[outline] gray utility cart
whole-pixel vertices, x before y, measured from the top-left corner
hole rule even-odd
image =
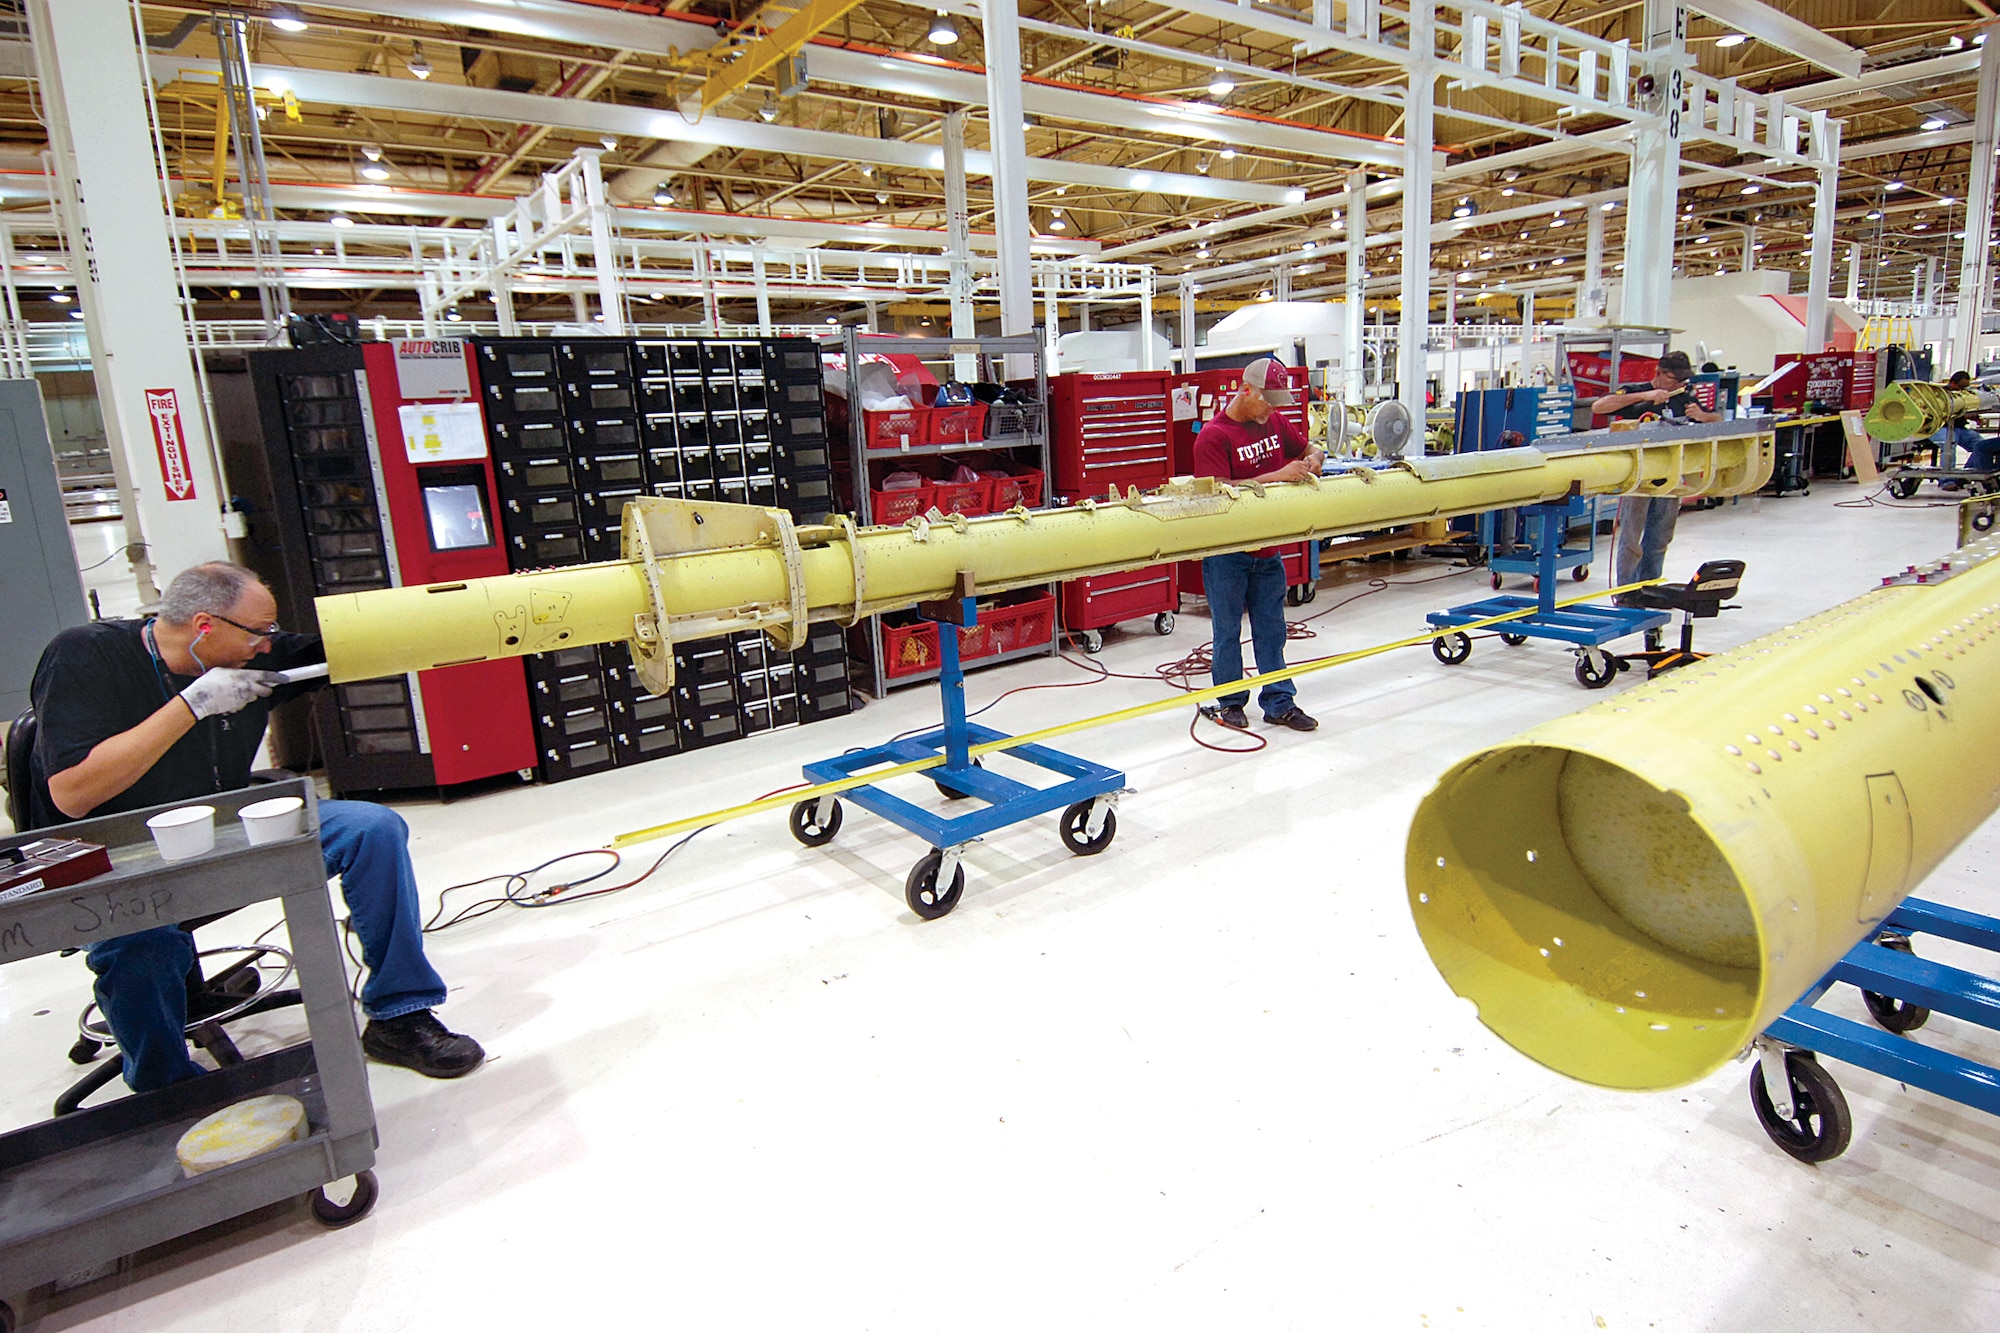
[[[65,825],[61,834],[108,846],[114,871],[96,879],[0,904],[0,964],[227,911],[265,899],[281,899],[311,1040],[149,1094],[134,1095],[0,1135],[0,1333],[15,1328],[14,1300],[47,1283],[289,1198],[310,1194],[313,1215],[331,1227],[359,1219],[374,1203],[375,1120],[318,840],[317,806],[311,784],[303,779],[205,798],[216,810],[216,843],[211,853],[173,863],[159,858],[144,821],[163,807]],[[197,1120],[236,1101],[273,1092],[297,1097],[306,1107],[309,1133],[303,1140],[197,1177],[184,1178],[174,1153],[178,1139]],[[288,794],[306,800],[305,832],[261,847],[248,844],[237,814],[241,806]],[[357,1177],[350,1203],[334,1204],[321,1187],[347,1176]],[[0,840],[1,849],[50,835],[44,831]],[[79,994],[89,975],[78,960]]]

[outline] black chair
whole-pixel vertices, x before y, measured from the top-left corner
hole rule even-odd
[[[1696,619],[1716,618],[1722,610],[1737,609],[1724,601],[1738,592],[1745,567],[1744,561],[1731,559],[1704,562],[1686,583],[1653,585],[1626,595],[1625,605],[1681,612],[1681,633],[1678,648],[1663,647],[1658,630],[1649,631],[1646,651],[1621,655],[1622,663],[1643,662],[1648,666],[1648,678],[1703,660],[1707,655],[1693,649],[1693,624]]]
[[[292,973],[290,953],[271,945],[253,945],[198,949],[187,977],[187,1040],[222,1065],[241,1063],[244,1059],[225,1029],[225,1023],[270,1011],[303,1004],[300,991],[282,986]],[[32,708],[20,714],[7,734],[4,749],[8,816],[18,832],[32,830],[30,793],[35,783],[29,760],[38,728]],[[91,1064],[114,1041],[94,1002],[79,1015],[77,1040],[68,1054],[76,1065]],[[59,1117],[76,1111],[85,1100],[123,1073],[122,1058],[105,1059],[57,1098],[53,1113]],[[269,957],[283,961],[283,973],[268,987],[258,965]],[[218,913],[177,924],[193,940],[194,932],[230,914]],[[229,957],[233,960],[212,976],[204,973],[202,960]]]

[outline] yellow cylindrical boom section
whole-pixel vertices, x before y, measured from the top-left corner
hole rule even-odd
[[[1443,776],[1416,812],[1405,852],[1409,904],[1427,951],[1452,989],[1476,1003],[1481,1021],[1514,1047],[1552,1069],[1592,1084],[1633,1090],[1672,1088],[1700,1078],[1731,1058],[1822,976],[2000,804],[2000,545],[1990,539],[1818,616],[1660,678],[1463,760]]]
[[[1898,381],[1887,384],[1872,403],[1863,421],[1868,434],[1877,439],[1893,443],[1930,436],[1948,424],[1954,417],[1974,412],[2000,409],[2000,390],[1981,386],[1955,391],[1940,384],[1921,381]]]
[[[1661,439],[1652,431],[1614,445],[1546,452],[1531,448],[1418,459],[1286,485],[1240,487],[1184,478],[1158,491],[970,519],[932,516],[895,527],[794,526],[782,511],[684,500],[642,499],[627,505],[623,561],[320,598],[316,605],[332,679],[341,682],[597,642],[627,641],[648,685],[661,690],[670,678],[671,643],[744,628],[761,628],[789,643],[807,621],[856,618],[951,595],[960,573],[969,572],[984,592],[1558,498],[1568,494],[1728,495],[1756,491],[1769,477],[1773,455],[1768,423],[1733,422]]]

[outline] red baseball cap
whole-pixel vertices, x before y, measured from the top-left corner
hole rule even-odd
[[[1295,397],[1289,386],[1288,369],[1274,358],[1263,358],[1252,362],[1243,369],[1242,383],[1257,390],[1267,402],[1274,406],[1287,406],[1295,403]]]

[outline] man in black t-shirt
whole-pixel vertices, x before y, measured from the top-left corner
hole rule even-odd
[[[63,631],[44,649],[30,688],[37,726],[26,804],[32,828],[198,798],[247,786],[271,707],[312,686],[284,684],[275,671],[325,661],[319,638],[279,630],[272,593],[250,571],[223,561],[187,569],[169,584],[156,619],[100,621]],[[445,1000],[445,985],[424,956],[420,912],[404,822],[391,811],[364,803],[325,800],[317,806],[327,875],[338,876],[369,975],[360,997],[369,1020],[362,1041],[368,1056],[440,1078],[467,1074],[484,1059],[477,1041],[446,1030],[430,1011]],[[185,1047],[186,975],[195,958],[190,937],[174,926],[102,940],[87,951],[98,1002],[124,1057],[126,1082],[145,1092],[201,1073]]]
[[[1665,554],[1674,534],[1680,506],[1679,497],[1642,496],[1621,498],[1618,508],[1614,579],[1616,587],[1660,577]],[[1684,352],[1669,351],[1660,358],[1651,386],[1626,389],[1598,397],[1591,404],[1592,412],[1629,420],[1653,417],[1708,423],[1722,420],[1721,414],[1702,407],[1688,388],[1694,374],[1690,360]]]

